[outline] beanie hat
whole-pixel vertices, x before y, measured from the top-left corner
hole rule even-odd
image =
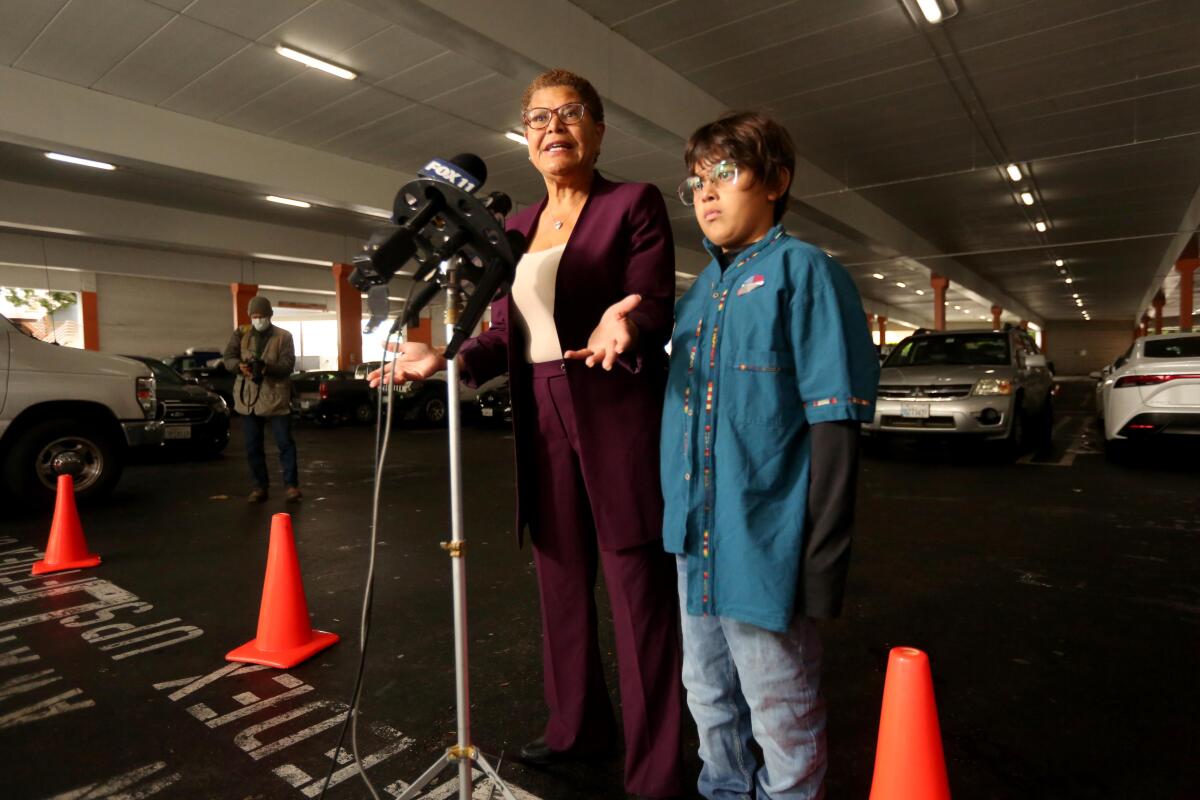
[[[257,314],[262,316],[271,317],[273,313],[272,307],[270,302],[265,296],[257,295],[249,300],[248,310],[248,314],[252,316]]]

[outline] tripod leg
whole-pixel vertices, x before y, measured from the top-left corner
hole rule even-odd
[[[424,773],[399,796],[396,800],[411,800],[419,795],[422,789],[429,783],[449,765],[449,759],[448,754],[444,754],[441,758]]]
[[[506,800],[516,800],[515,797],[496,771],[481,753],[477,753],[474,761],[492,781],[494,788],[498,787]]]

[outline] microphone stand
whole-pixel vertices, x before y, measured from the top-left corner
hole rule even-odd
[[[472,761],[480,767],[507,800],[517,800],[513,794],[481,752],[471,743],[467,641],[466,542],[462,532],[463,525],[460,395],[457,356],[447,361],[448,426],[450,483],[451,541],[440,543],[451,559],[452,573],[457,720],[457,744],[447,749],[444,754],[396,799],[412,800],[436,777],[453,763],[458,763],[459,800],[472,800]],[[445,266],[446,307],[445,314],[446,340],[452,341],[459,318],[462,299],[460,278],[455,259],[450,259]]]

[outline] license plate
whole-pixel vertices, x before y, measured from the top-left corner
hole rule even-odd
[[[482,408],[481,411],[482,416],[486,417],[490,417],[494,416],[494,409],[490,408]]]
[[[901,415],[904,418],[919,419],[926,419],[930,417],[930,407],[928,403],[901,403]]]
[[[166,427],[164,433],[164,438],[170,440],[191,439],[191,428],[186,426],[184,427]]]

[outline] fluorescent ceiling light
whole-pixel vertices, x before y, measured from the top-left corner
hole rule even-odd
[[[918,6],[925,18],[929,23],[934,24],[941,22],[944,17],[944,13],[937,0],[916,0]]]
[[[1005,168],[1010,179],[1014,182],[1019,182],[1023,178],[1020,168],[1015,164],[1010,164]]]
[[[1074,299],[1079,299],[1080,295],[1077,293],[1073,293],[1073,295],[1072,295]]]
[[[267,195],[266,199],[271,202],[279,204],[292,206],[302,208],[310,208],[312,204],[307,202],[288,198],[271,195]]]
[[[1022,202],[1027,206],[1032,206],[1035,201],[1034,196],[1029,192],[1022,192],[1020,196]]]
[[[275,49],[278,54],[311,67],[347,80],[353,80],[357,78],[357,74],[345,68],[282,45],[277,45]]]
[[[528,141],[526,137],[520,133],[515,131],[506,131],[504,135],[509,140],[524,146],[528,146]]]
[[[900,288],[906,288],[906,284],[903,282],[896,282],[896,286]]]
[[[879,280],[884,280],[885,278],[884,274],[878,273],[874,273],[872,277]]]
[[[1035,229],[1039,232],[1043,233],[1047,231],[1048,227],[1046,222],[1042,221],[1035,222]]]
[[[919,289],[915,291],[917,295],[922,295],[922,296],[926,293],[922,290]]]
[[[961,311],[962,309],[961,307],[956,305],[955,307],[954,305],[954,309],[958,311]]]
[[[117,169],[114,165],[104,162],[81,158],[53,152],[46,152],[46,157],[52,160],[68,163],[76,165],[111,171]]]
[[[250,253],[250,257],[254,259],[299,263],[308,264],[316,266],[328,267],[332,266],[333,262],[326,260],[320,260],[276,254],[264,253]],[[259,288],[285,289],[289,291],[294,290],[288,287],[269,287],[261,284]]]
[[[1073,282],[1073,278],[1069,277],[1065,278],[1065,283],[1069,285],[1074,283]]]
[[[1055,266],[1060,268],[1064,267],[1065,263],[1063,259],[1057,259],[1055,262]]]

